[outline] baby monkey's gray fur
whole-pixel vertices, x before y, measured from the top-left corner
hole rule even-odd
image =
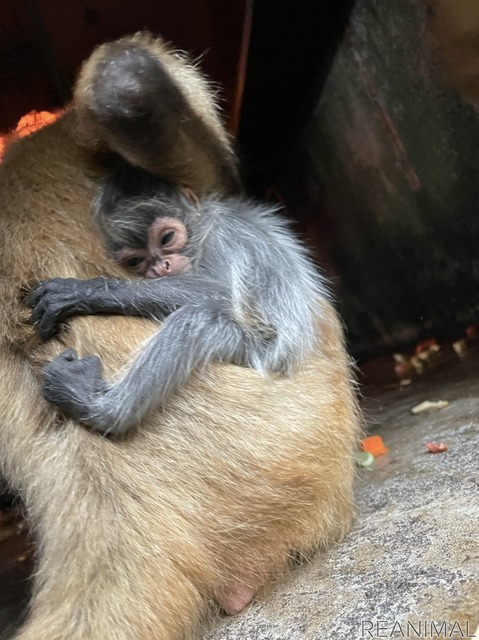
[[[212,361],[221,361],[254,368],[264,375],[271,373],[290,374],[310,353],[315,343],[315,317],[318,312],[318,299],[327,296],[326,288],[305,248],[292,232],[275,207],[236,197],[222,201],[213,197],[203,198],[196,203],[185,197],[181,191],[150,176],[138,188],[130,189],[113,176],[101,188],[95,202],[97,221],[112,256],[119,248],[144,248],[148,230],[153,221],[161,216],[174,217],[184,222],[189,236],[184,251],[191,262],[188,272],[156,279],[128,280],[98,278],[92,280],[54,279],[39,284],[31,293],[32,319],[43,339],[54,335],[60,322],[72,316],[104,313],[143,316],[165,321],[161,330],[147,343],[121,381],[110,385],[103,379],[100,359],[94,355],[80,359],[73,350],[62,353],[45,368],[44,393],[46,399],[77,419],[104,433],[122,434],[137,424],[153,409],[164,405],[170,395],[184,384],[192,372]]]

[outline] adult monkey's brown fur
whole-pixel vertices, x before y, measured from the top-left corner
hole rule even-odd
[[[118,317],[75,318],[66,334],[46,344],[40,345],[24,320],[28,315],[19,293],[31,283],[52,276],[92,277],[99,275],[126,275],[107,259],[90,221],[89,209],[95,177],[102,171],[92,152],[97,142],[84,132],[94,130],[86,118],[78,128],[74,110],[58,122],[12,145],[0,169],[0,460],[7,479],[23,496],[38,543],[38,562],[30,614],[15,640],[176,640],[197,637],[215,598],[222,600],[242,582],[256,587],[283,568],[291,551],[305,554],[341,538],[351,524],[353,460],[359,422],[338,320],[326,301],[315,357],[291,379],[265,380],[250,369],[218,364],[195,376],[181,393],[126,440],[118,442],[99,437],[69,420],[62,420],[38,393],[41,366],[67,347],[99,355],[111,375],[131,357],[132,350],[158,328],[143,320]],[[142,36],[134,40],[158,57],[183,87],[223,153],[208,149],[188,137],[195,129],[180,131],[185,156],[174,157],[176,146],[164,149],[174,162],[160,155],[148,166],[197,190],[230,189],[236,165],[205,88],[188,84],[196,73],[173,58],[164,45]],[[84,70],[75,99],[85,99],[82,82],[93,77],[95,65],[109,49],[101,49]],[[99,147],[116,146],[104,131],[95,131]],[[173,126],[181,126],[170,113]]]

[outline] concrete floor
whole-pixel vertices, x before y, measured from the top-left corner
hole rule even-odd
[[[362,638],[400,638],[463,637],[472,636],[479,622],[479,476],[477,472],[479,452],[479,352],[471,348],[466,358],[459,359],[450,348],[441,351],[425,374],[401,389],[396,385],[391,357],[368,364],[360,373],[368,431],[382,435],[390,453],[376,460],[373,470],[360,469],[357,491],[357,522],[345,541],[262,592],[251,606],[237,617],[221,619],[215,629],[206,635],[205,640],[354,640]],[[23,540],[16,536],[0,544],[0,639],[8,637],[4,627],[17,616],[28,563],[16,560]],[[412,415],[410,409],[423,400],[449,400],[449,406],[435,413]],[[434,455],[427,452],[423,442],[445,442],[448,452]]]

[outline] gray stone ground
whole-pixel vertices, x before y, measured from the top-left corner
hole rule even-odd
[[[357,491],[357,521],[349,536],[332,550],[288,575],[279,583],[263,592],[249,608],[235,618],[221,620],[205,640],[320,640],[350,640],[387,637],[399,638],[464,637],[473,635],[479,620],[479,475],[477,471],[479,455],[479,357],[476,353],[461,361],[450,352],[439,356],[435,368],[403,389],[386,389],[384,383],[392,372],[390,360],[377,363],[370,373],[371,384],[363,389],[368,429],[382,436],[390,450],[389,455],[377,459],[374,471],[360,470]],[[423,400],[449,400],[450,406],[438,412],[413,416],[409,409]],[[447,452],[435,455],[428,453],[423,445],[425,441],[445,442],[449,448]]]

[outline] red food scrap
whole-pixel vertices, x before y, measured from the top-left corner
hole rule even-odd
[[[448,450],[447,444],[441,443],[428,442],[423,444],[427,448],[428,452],[435,454],[440,453],[442,453]]]

